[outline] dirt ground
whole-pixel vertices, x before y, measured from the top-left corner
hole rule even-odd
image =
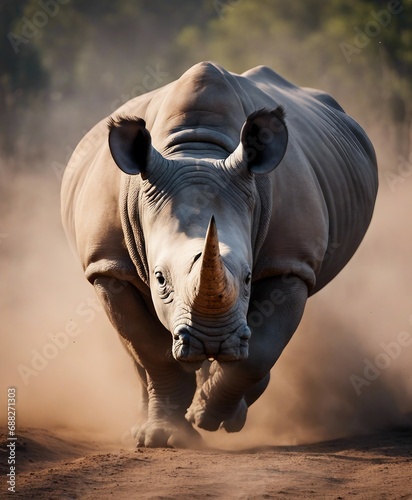
[[[21,429],[16,452],[17,469],[15,498],[32,499],[164,499],[216,498],[221,499],[304,499],[308,498],[335,499],[412,499],[412,426],[383,431],[378,434],[348,438],[308,445],[249,448],[234,451],[217,449],[195,450],[134,448],[131,442],[115,443],[92,442],[72,436],[66,431],[49,431],[33,428]],[[2,481],[0,495],[5,493],[5,460],[1,459]],[[6,457],[6,436],[4,428],[1,435],[1,456]]]

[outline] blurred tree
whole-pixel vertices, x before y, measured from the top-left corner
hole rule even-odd
[[[22,135],[24,122],[23,117],[26,106],[37,106],[44,98],[48,83],[48,76],[43,66],[39,50],[25,39],[21,43],[18,38],[22,36],[15,27],[21,20],[26,6],[29,0],[25,1],[4,0],[0,5],[0,23],[2,36],[0,38],[0,115],[2,119],[0,123],[0,150],[7,156],[14,155]],[[33,140],[37,134],[32,131]]]
[[[202,26],[186,26],[181,32],[177,40],[177,52],[184,61],[195,62],[198,54],[200,59],[214,59],[230,69],[239,72],[260,64],[266,64],[294,82],[304,86],[313,86],[325,89],[341,101],[345,108],[365,125],[381,126],[395,131],[392,143],[395,154],[409,155],[411,130],[412,0],[331,0],[327,3],[320,0],[307,0],[303,2],[285,2],[281,0],[242,0],[223,10],[224,14]]]
[[[389,115],[395,124],[395,143],[398,154],[407,158],[411,153],[412,105],[412,0],[402,0],[399,14],[393,16],[385,31],[381,46],[381,55],[385,70],[382,83],[386,90],[385,98],[387,98]]]
[[[0,129],[0,148],[8,154],[14,153],[21,138],[29,130],[41,131],[34,117],[25,112],[26,108],[53,113],[65,141],[74,127],[81,136],[85,128],[134,96],[170,81],[198,61],[211,59],[234,71],[240,72],[260,64],[266,64],[298,84],[323,88],[341,100],[347,110],[365,125],[378,123],[389,130],[395,130],[393,141],[395,150],[400,154],[407,155],[410,149],[412,42],[412,0],[306,0],[302,2],[285,2],[281,0],[181,0],[177,1],[109,0],[3,0],[0,6],[0,20],[5,35],[0,40],[0,111],[5,118]],[[371,109],[373,114],[368,119],[365,111]]]

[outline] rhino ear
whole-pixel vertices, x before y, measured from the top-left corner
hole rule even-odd
[[[128,117],[123,117],[115,121],[112,117],[109,121],[109,147],[113,158],[119,168],[124,172],[131,175],[143,174],[147,173],[147,168],[149,163],[151,152],[153,149],[151,145],[151,137],[149,132],[146,128],[146,124],[144,120],[140,118]]]
[[[246,164],[250,173],[255,174],[265,174],[270,172],[278,166],[285,154],[288,141],[288,133],[285,121],[285,115],[283,107],[280,106],[273,110],[262,109],[251,114],[247,119],[241,131],[239,148],[232,154],[236,154],[238,163]]]

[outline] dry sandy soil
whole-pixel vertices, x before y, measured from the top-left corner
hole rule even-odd
[[[18,440],[17,455],[18,470],[16,492],[12,498],[49,499],[107,499],[160,499],[164,498],[185,499],[199,498],[244,499],[262,499],[266,498],[289,499],[323,498],[328,499],[412,499],[412,426],[383,431],[378,434],[329,441],[310,445],[249,448],[235,451],[213,449],[201,450],[133,448],[131,443],[116,444],[91,442],[71,436],[66,432],[30,428],[21,430]],[[4,428],[1,437],[1,456],[6,457]],[[1,475],[5,477],[5,462],[2,458]],[[0,495],[5,492],[3,480]]]

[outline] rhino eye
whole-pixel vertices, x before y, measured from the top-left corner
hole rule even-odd
[[[245,278],[245,285],[248,286],[249,286],[249,285],[251,281],[251,274],[249,271]]]
[[[159,286],[160,287],[164,287],[166,283],[166,280],[164,276],[161,271],[156,271],[155,274],[156,279]]]
[[[165,269],[160,266],[156,266],[156,268],[154,271],[154,276],[156,280],[157,288],[157,292],[160,299],[165,303],[169,303],[173,301],[174,292],[170,275],[167,269]]]

